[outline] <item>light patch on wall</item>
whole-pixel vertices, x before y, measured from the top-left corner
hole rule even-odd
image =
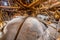
[[[4,6],[7,6],[7,2],[4,2]]]

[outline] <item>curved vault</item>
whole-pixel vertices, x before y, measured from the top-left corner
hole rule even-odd
[[[33,17],[27,17],[29,18],[23,17],[18,17],[20,18],[16,18],[12,20],[8,23],[6,27],[7,27],[8,30],[6,35],[4,36],[2,40],[55,40],[55,37],[56,35],[51,36],[49,35],[56,34],[56,30],[55,32],[56,29],[52,28],[51,27],[47,28],[46,27],[42,22],[38,21],[39,20]],[[50,28],[51,28],[51,29],[50,30]],[[46,29],[48,30],[45,30]],[[52,32],[52,33],[51,34],[51,32]]]

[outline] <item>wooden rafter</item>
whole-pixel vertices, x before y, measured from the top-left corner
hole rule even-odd
[[[17,7],[5,6],[0,6],[0,8],[4,8],[11,9],[19,9],[21,7]]]
[[[15,0],[15,3],[18,3],[16,4],[23,8],[25,7],[17,0]]]
[[[33,2],[30,4],[29,5],[23,4],[24,3],[20,0],[20,4],[22,4],[22,6],[27,7],[32,7],[36,5],[36,4],[40,2],[40,0],[35,0],[37,1]]]
[[[40,3],[40,0],[38,0],[34,2],[29,5],[28,7],[32,7],[36,5],[38,3]]]

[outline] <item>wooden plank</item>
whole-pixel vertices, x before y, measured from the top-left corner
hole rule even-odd
[[[13,9],[19,9],[21,7],[17,7],[5,6],[0,6],[0,8],[5,8],[10,9],[8,8]]]

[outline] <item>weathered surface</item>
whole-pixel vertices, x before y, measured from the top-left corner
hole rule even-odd
[[[56,35],[58,35],[56,40],[60,40],[60,23],[60,19],[57,25],[57,30],[59,33],[59,34]]]
[[[60,19],[57,25],[57,31],[60,32]]]
[[[53,23],[47,24],[46,23],[48,22],[44,21],[46,20],[43,21],[42,19],[41,21],[40,18],[38,18],[40,21],[45,22],[46,22],[45,25],[46,24],[47,26],[48,28],[44,31],[43,36],[43,40],[56,40],[58,38],[59,34],[58,30],[57,32],[57,26],[59,30],[59,24]]]
[[[42,36],[44,36],[44,40],[56,40],[57,33],[56,29],[53,28],[49,26],[45,31],[44,35]]]
[[[46,25],[44,25],[44,23],[41,22],[41,21],[38,21],[39,20],[33,17],[29,17],[24,21],[24,18],[23,17],[14,18],[13,20],[9,21],[9,23],[7,24],[7,26],[6,26],[8,31],[7,31],[7,34],[6,35],[5,34],[2,40],[56,40],[58,38],[59,34],[58,32],[57,29],[55,29],[52,27],[51,26],[54,26],[56,28],[56,24],[53,24],[54,23],[47,25],[48,27],[46,28]],[[21,29],[18,28],[21,26]],[[21,25],[23,23],[23,25]],[[50,27],[49,25],[51,25]],[[20,30],[18,31],[18,29]],[[24,22],[23,21],[24,21]],[[18,34],[17,33],[18,33]],[[16,36],[17,35],[17,36]]]
[[[8,32],[7,30],[7,34],[3,36],[5,37],[2,38],[2,40],[14,40],[15,37],[20,26],[24,19],[23,17],[17,17],[19,18],[15,18],[8,22],[7,27],[6,25]]]
[[[22,27],[16,40],[43,40],[43,37],[42,36],[44,32],[43,27],[45,27],[43,23],[40,22],[36,19],[32,17],[28,17],[30,18],[27,18]]]

